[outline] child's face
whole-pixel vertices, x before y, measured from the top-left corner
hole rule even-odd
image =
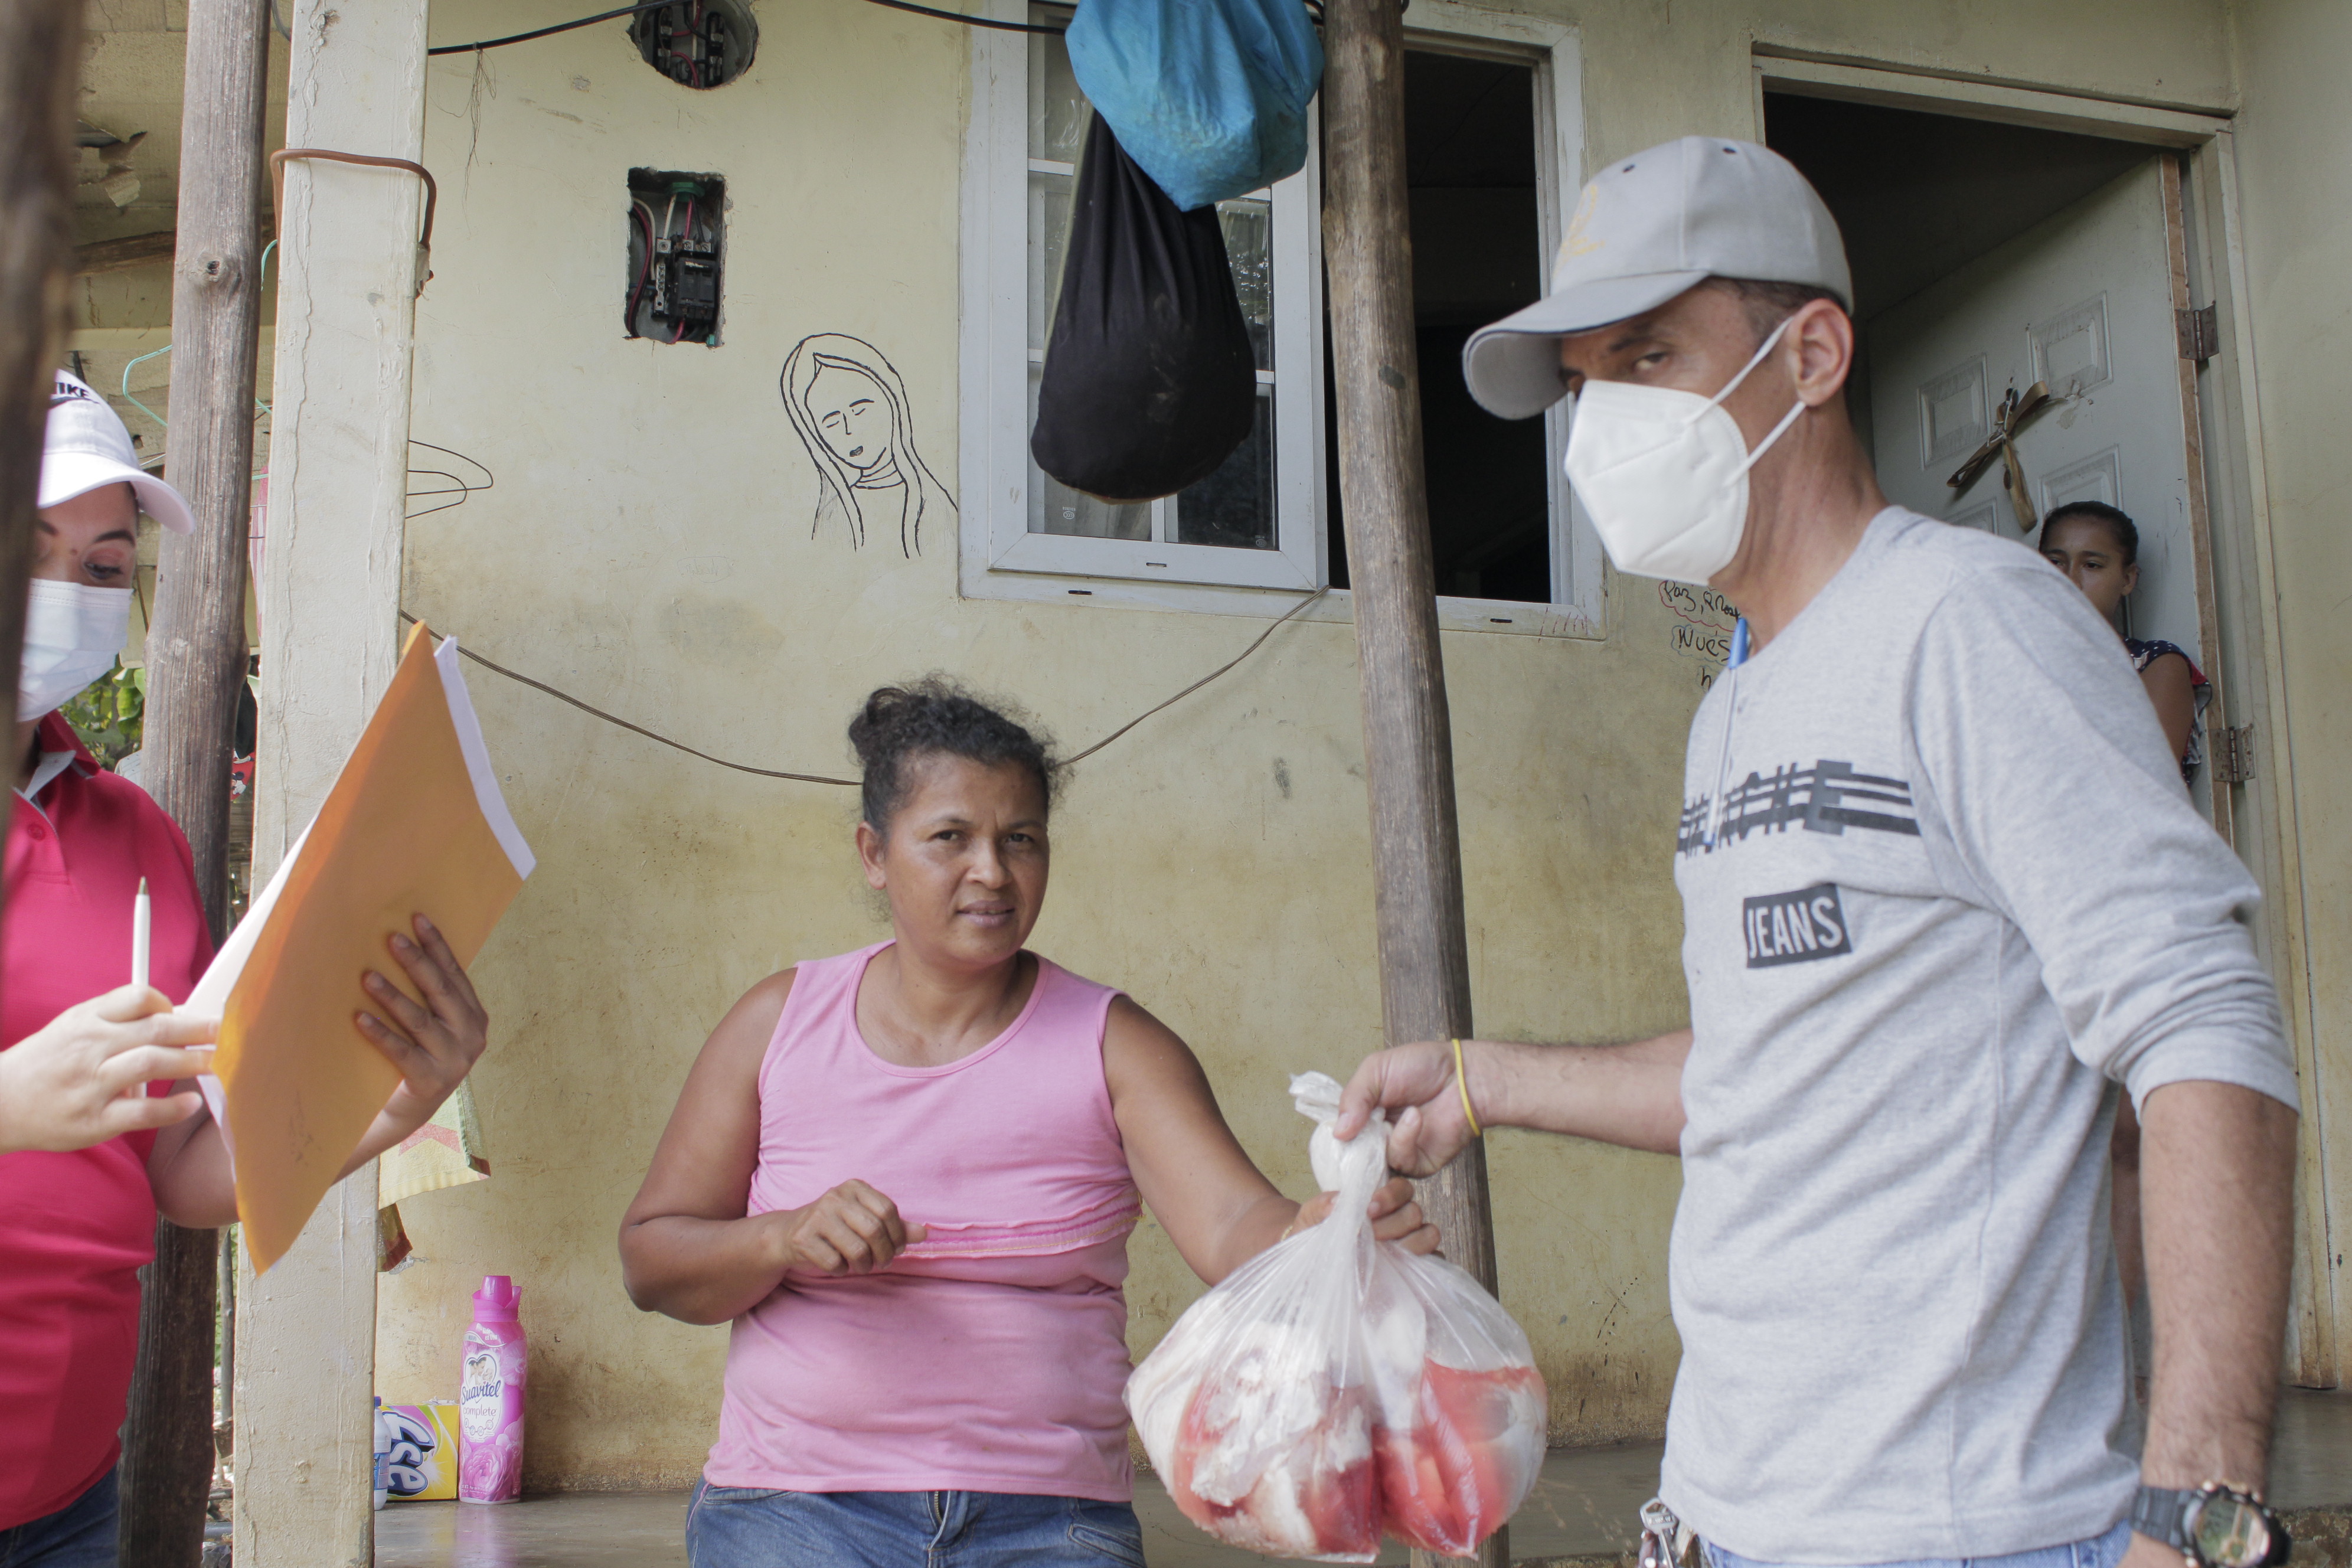
[[[2105,619],[2113,620],[2124,597],[2137,584],[2137,565],[2126,562],[2114,531],[2099,518],[2077,514],[2062,518],[2044,528],[2040,552],[2080,588]]]

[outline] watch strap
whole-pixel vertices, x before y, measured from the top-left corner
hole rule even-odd
[[[2142,1485],[2136,1493],[2129,1518],[2131,1528],[2196,1560],[2192,1539],[2187,1522],[2202,1495],[2200,1491],[2159,1488]]]

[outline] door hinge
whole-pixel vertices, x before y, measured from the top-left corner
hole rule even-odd
[[[2253,726],[2250,724],[2221,729],[2212,736],[2213,781],[2218,784],[2235,784],[2249,782],[2254,774]]]
[[[2202,364],[2220,352],[2217,305],[2209,304],[2201,308],[2179,310],[2175,312],[2179,357]]]

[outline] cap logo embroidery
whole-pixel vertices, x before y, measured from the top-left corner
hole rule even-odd
[[[1605,241],[1591,237],[1588,230],[1593,217],[1599,193],[1596,185],[1587,184],[1561,246],[1561,260],[1596,253],[1605,247]]]

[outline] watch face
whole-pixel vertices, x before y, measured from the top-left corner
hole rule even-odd
[[[2212,1568],[2257,1568],[2268,1556],[2271,1541],[2270,1524],[2261,1509],[2256,1505],[2222,1492],[2208,1497],[2199,1510],[2193,1528],[2193,1541],[2200,1560]]]

